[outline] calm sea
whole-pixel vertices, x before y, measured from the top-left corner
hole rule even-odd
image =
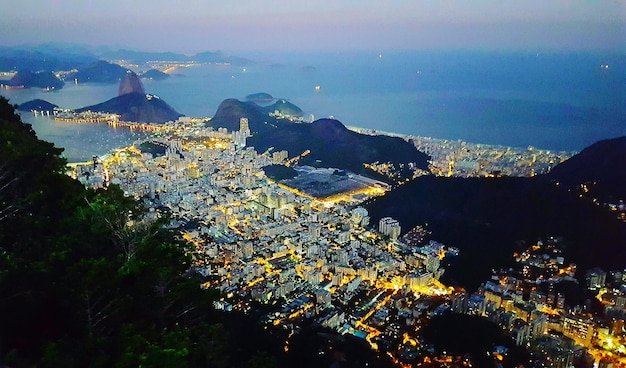
[[[244,66],[211,65],[178,69],[175,76],[163,81],[144,81],[146,92],[158,95],[178,111],[188,116],[212,116],[222,100],[233,97],[242,99],[249,94],[265,91],[278,98],[288,99],[316,118],[332,116],[348,125],[401,133],[481,143],[524,147],[529,145],[552,150],[579,150],[598,140],[626,135],[626,56],[592,53],[566,53],[428,52],[355,52],[318,54],[258,54],[251,57],[257,62]],[[66,148],[66,155],[70,161],[87,159],[140,138],[141,134],[94,124],[82,125],[55,122],[49,119],[24,114],[24,120],[32,124],[40,137]],[[117,95],[117,85],[68,85],[60,91],[49,93],[40,90],[0,91],[15,104],[35,98],[42,98],[63,107],[76,108],[104,101]]]

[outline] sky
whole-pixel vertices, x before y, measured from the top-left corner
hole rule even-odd
[[[148,51],[171,51],[189,53],[209,50],[238,51],[398,50],[405,49],[590,50],[626,51],[626,1],[622,0],[463,0],[198,0],[0,0],[6,3],[0,15],[0,45],[8,46],[30,43],[60,42],[119,46]]]

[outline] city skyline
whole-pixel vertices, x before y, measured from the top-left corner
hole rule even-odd
[[[218,49],[229,52],[246,51],[298,51],[345,50],[443,49],[562,50],[623,50],[626,45],[626,5],[618,1],[591,2],[535,1],[504,3],[493,1],[412,2],[392,1],[339,2],[325,1],[310,4],[280,1],[223,3],[211,2],[188,2],[184,4],[161,1],[138,1],[130,3],[117,0],[105,3],[95,2],[66,1],[62,4],[37,0],[28,0],[14,5],[0,16],[0,45],[5,46],[51,42],[83,43],[93,45],[109,45],[153,51],[171,51],[189,53]]]

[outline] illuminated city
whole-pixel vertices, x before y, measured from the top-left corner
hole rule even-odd
[[[213,304],[218,310],[248,312],[253,302],[271,305],[272,312],[264,316],[264,323],[286,329],[293,335],[305,320],[365,339],[375,351],[382,345],[391,360],[403,367],[418,366],[431,360],[430,355],[418,359],[424,347],[419,331],[429,318],[447,312],[480,316],[498,325],[521,347],[542,353],[535,359],[566,367],[586,351],[598,362],[626,362],[624,355],[623,322],[604,325],[594,319],[588,310],[566,306],[564,295],[554,290],[560,283],[575,282],[576,265],[570,264],[563,258],[558,239],[547,239],[513,256],[519,268],[498,271],[473,294],[444,285],[439,281],[448,259],[459,256],[459,250],[434,241],[424,242],[425,229],[418,227],[401,238],[401,224],[389,217],[382,218],[379,224],[370,224],[367,210],[358,205],[365,199],[383,194],[389,189],[384,183],[368,180],[368,187],[319,198],[268,178],[263,171],[264,166],[275,164],[294,165],[299,156],[290,159],[287,151],[257,154],[253,147],[246,147],[247,120],[241,119],[242,131],[230,132],[205,127],[206,118],[184,118],[174,124],[164,125],[148,142],[163,149],[163,156],[140,151],[140,144],[117,150],[95,161],[72,166],[71,174],[91,188],[119,184],[128,195],[142,200],[152,216],[171,215],[174,227],[193,222],[193,227],[186,227],[184,238],[194,244],[194,268],[207,279],[203,287],[219,289],[224,296]],[[450,167],[451,173],[441,171],[441,175],[492,175],[493,168],[519,175],[531,175],[534,167],[541,171],[567,158],[565,154],[439,141],[426,138],[408,137],[418,147],[427,144],[433,155],[432,168],[454,156],[460,146],[489,169]],[[619,314],[624,312],[626,296],[617,289],[606,289],[606,272],[599,270],[602,280],[589,282],[588,288],[597,288],[601,302]],[[379,170],[393,177],[393,166],[374,164]],[[612,284],[623,284],[623,272],[612,273]],[[323,177],[325,171],[301,168],[302,172]],[[440,363],[461,357],[441,356],[434,358]],[[506,352],[500,352],[493,358],[506,359]],[[570,346],[563,338],[574,341]]]

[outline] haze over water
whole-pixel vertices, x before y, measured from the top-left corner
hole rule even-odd
[[[288,99],[303,109],[307,118],[311,113],[317,118],[333,116],[345,124],[384,131],[480,143],[524,147],[529,145],[550,150],[580,150],[598,140],[626,135],[626,63],[623,57],[601,53],[563,53],[559,54],[484,52],[372,52],[297,54],[257,54],[250,58],[256,61],[246,66],[210,65],[178,69],[173,74],[178,75],[163,81],[144,81],[146,92],[158,95],[178,111],[188,116],[212,116],[222,100],[232,97],[242,99],[249,94],[265,91],[278,98]],[[113,147],[133,142],[139,135],[124,130],[84,125],[76,127],[24,114],[24,119],[33,125],[40,136],[67,148],[69,161],[89,158],[94,154],[101,154]],[[35,98],[41,98],[64,107],[76,108],[102,102],[117,95],[117,85],[73,85],[68,83],[62,90],[49,94],[36,89],[0,92],[15,104]],[[93,146],[104,140],[98,153]]]

